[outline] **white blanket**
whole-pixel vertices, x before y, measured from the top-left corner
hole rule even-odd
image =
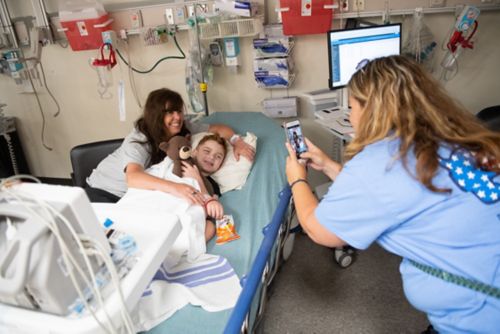
[[[186,260],[193,261],[200,255],[206,253],[206,246],[204,234],[205,226],[205,214],[203,208],[198,205],[191,205],[185,200],[176,196],[159,191],[154,191],[134,188],[130,188],[117,204],[158,213],[164,212],[173,213],[178,216],[182,226],[182,230],[167,258],[169,266],[177,264],[183,255],[187,255]],[[180,178],[172,173],[173,163],[171,159],[167,157],[164,161],[149,168],[146,172],[152,175],[178,183],[185,183],[199,189],[198,183],[194,179],[188,178]]]
[[[200,306],[207,311],[216,312],[234,307],[241,290],[238,277],[227,260],[223,257],[209,254],[202,254],[194,264],[186,261],[169,268],[163,264],[140,299],[137,309],[139,318],[135,325],[137,331],[146,331],[172,316],[176,311],[189,303],[195,306]]]
[[[130,188],[117,204],[119,206],[133,207],[142,210],[159,213],[164,212],[173,213],[178,216],[182,226],[182,230],[165,260],[138,304],[136,330],[141,331],[147,330],[164,320],[189,303],[200,306],[211,312],[223,310],[234,306],[241,290],[238,277],[226,259],[206,253],[205,232],[205,214],[203,208],[198,205],[191,205],[184,199],[159,191],[154,191]],[[145,172],[175,182],[183,182],[199,189],[197,182],[189,178],[180,178],[172,173],[173,161],[167,157],[163,162],[153,166]]]

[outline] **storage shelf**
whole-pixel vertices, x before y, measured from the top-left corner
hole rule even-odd
[[[200,23],[199,25],[200,39],[211,39],[231,37],[245,37],[254,36],[260,33],[263,29],[263,25],[260,19],[251,18],[249,19],[240,19],[230,20],[213,23]]]

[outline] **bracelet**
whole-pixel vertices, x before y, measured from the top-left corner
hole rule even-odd
[[[213,201],[217,201],[217,199],[213,198],[210,199],[204,203],[204,207],[206,211],[208,203],[212,202]]]
[[[294,181],[290,184],[290,189],[292,189],[295,184],[302,182],[306,183],[308,186],[308,181],[305,179],[300,178]]]
[[[233,134],[229,140],[229,141],[233,146],[235,142],[240,138],[241,138],[240,135],[236,134]]]

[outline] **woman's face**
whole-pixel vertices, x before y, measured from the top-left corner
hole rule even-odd
[[[220,144],[213,140],[208,140],[202,144],[197,146],[193,153],[193,157],[196,161],[197,165],[201,172],[205,175],[210,175],[217,171],[221,166],[225,158],[224,149]]]
[[[174,135],[179,134],[183,126],[184,118],[182,110],[180,111],[171,111],[165,112],[164,119],[163,118],[165,128],[167,132],[167,135],[173,136]],[[168,106],[166,106],[167,111],[168,110]]]
[[[358,100],[350,96],[349,97],[349,104],[351,108],[350,117],[349,115],[349,120],[355,132],[356,132],[359,126],[359,122],[361,115],[361,106]]]

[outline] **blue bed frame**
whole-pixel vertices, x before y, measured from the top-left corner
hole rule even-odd
[[[280,201],[270,224],[264,228],[264,232],[265,236],[251,269],[247,279],[243,282],[243,289],[223,333],[228,334],[244,332],[248,332],[248,319],[252,304],[265,274],[265,269],[274,266],[274,274],[279,266],[279,253],[274,260],[274,265],[271,264],[271,253],[277,244],[278,253],[288,238],[282,236],[287,235],[290,229],[291,217],[286,215],[290,208],[291,189],[287,185],[280,194]],[[268,279],[263,280],[268,287],[275,275],[273,275]],[[260,300],[259,303],[265,303],[265,300]]]

